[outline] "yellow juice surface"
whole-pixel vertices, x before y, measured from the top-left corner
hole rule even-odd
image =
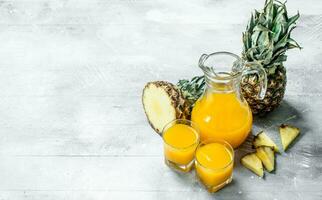
[[[190,163],[194,158],[194,153],[196,148],[198,144],[198,134],[196,130],[189,126],[184,124],[175,124],[169,128],[163,133],[164,143],[164,152],[166,159],[170,161],[181,165],[185,165]]]
[[[200,133],[201,141],[212,139],[220,139],[224,140],[228,142],[235,148],[239,146],[247,137],[251,130],[252,124],[252,114],[250,109],[245,101],[243,102],[239,100],[236,93],[209,93],[211,92],[205,94],[202,98],[197,101],[192,111],[192,121],[196,123],[200,129]]]
[[[214,186],[222,184],[232,176],[233,168],[233,156],[231,151],[227,147],[222,144],[218,143],[211,143],[203,146],[198,149],[196,153],[196,170],[199,177],[204,184],[208,186]]]

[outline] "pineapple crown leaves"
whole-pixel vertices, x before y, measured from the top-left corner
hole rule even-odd
[[[266,0],[265,3],[264,10],[260,11],[255,10],[251,17],[249,22],[243,35],[243,43],[244,43],[242,55],[243,59],[247,61],[257,61],[261,63],[264,68],[276,68],[277,65],[281,65],[288,58],[285,54],[288,49],[298,48],[302,49],[296,41],[290,37],[292,32],[296,26],[295,25],[300,16],[301,15],[298,13],[290,18],[287,12],[286,5],[277,0]],[[268,70],[271,71],[276,71],[274,70]]]
[[[178,81],[177,86],[177,87],[181,92],[185,100],[189,103],[190,108],[191,110],[194,104],[199,98],[203,93],[205,86],[205,81],[204,76],[197,76],[189,80],[185,79],[181,80]]]

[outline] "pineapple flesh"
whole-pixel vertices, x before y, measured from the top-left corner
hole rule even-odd
[[[295,26],[296,22],[300,17],[299,13],[289,18],[285,4],[275,0],[266,0],[264,8],[262,11],[255,10],[251,17],[245,32],[243,34],[243,47],[242,58],[246,61],[260,63],[267,73],[267,91],[264,99],[260,100],[257,96],[260,89],[260,81],[256,75],[250,74],[243,77],[241,83],[242,93],[252,110],[253,114],[264,115],[279,106],[284,96],[287,79],[286,78],[286,70],[283,64],[287,60],[286,51],[293,48],[301,48],[295,40],[291,38],[291,33]]]
[[[273,148],[275,152],[279,152],[279,149],[275,142],[273,142],[273,140],[263,131],[261,131],[261,132],[257,134],[254,138],[253,143],[253,147],[256,148],[262,146],[268,146]]]
[[[156,81],[147,83],[143,90],[142,101],[145,113],[149,122],[151,126],[158,134],[162,134],[162,130],[165,125],[173,120],[178,119],[184,119],[188,118],[189,114],[189,107],[186,101],[183,97],[181,93],[176,87],[176,86],[171,83],[163,81]]]
[[[282,144],[284,151],[288,148],[288,147],[300,133],[300,129],[296,127],[288,125],[282,124],[279,128],[280,135]]]
[[[261,160],[266,170],[269,172],[273,171],[275,167],[275,158],[274,149],[271,147],[265,146],[261,146],[257,148],[256,149],[256,153],[257,157]]]
[[[264,175],[263,166],[261,160],[257,157],[256,153],[249,153],[251,154],[246,154],[241,160],[241,164],[253,172],[257,175],[261,177],[265,176]]]

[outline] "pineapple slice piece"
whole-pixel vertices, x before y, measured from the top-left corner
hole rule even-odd
[[[260,146],[269,146],[273,148],[275,152],[279,152],[279,150],[277,146],[269,136],[267,136],[267,134],[263,131],[261,131],[261,132],[257,134],[254,138],[253,143],[253,147],[256,148]]]
[[[256,153],[257,157],[261,160],[266,170],[269,172],[273,171],[275,167],[275,158],[274,149],[271,147],[265,146],[261,146],[257,148],[256,149]]]
[[[280,135],[282,144],[284,151],[285,151],[295,138],[299,135],[300,131],[300,129],[296,127],[289,125],[282,124],[279,128]]]
[[[166,124],[175,119],[183,119],[188,118],[189,114],[189,107],[186,101],[183,97],[181,93],[176,87],[176,86],[171,83],[163,81],[156,81],[147,83],[143,90],[142,101],[145,113],[150,124],[153,129],[159,134],[161,134],[162,130]]]
[[[257,157],[256,153],[249,153],[251,154],[246,154],[241,160],[241,164],[253,172],[257,175],[261,177],[265,176],[264,175],[263,166],[261,160]]]

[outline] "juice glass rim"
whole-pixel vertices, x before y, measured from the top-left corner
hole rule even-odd
[[[175,119],[169,122],[163,127],[161,135],[162,138],[164,143],[172,148],[176,149],[183,150],[187,149],[197,144],[199,144],[200,140],[200,136],[199,134],[200,132],[198,127],[195,123],[190,120],[184,119]],[[175,124],[183,124],[188,126],[192,128],[193,129],[196,136],[196,141],[190,145],[185,147],[177,147],[170,144],[164,139],[164,135],[165,131],[174,125]],[[182,122],[186,122],[188,124],[186,124]],[[181,123],[176,123],[179,122]]]
[[[206,170],[213,171],[218,171],[223,170],[229,167],[234,161],[234,157],[235,155],[233,147],[226,141],[221,139],[207,139],[207,140],[200,142],[195,151],[195,162],[197,162],[200,166]],[[211,144],[212,143],[219,143],[227,145],[224,147],[227,148],[231,153],[231,160],[228,164],[223,167],[214,169],[214,168],[207,167],[203,165],[202,164],[202,163],[198,161],[197,154],[198,149],[202,146],[201,145]]]

